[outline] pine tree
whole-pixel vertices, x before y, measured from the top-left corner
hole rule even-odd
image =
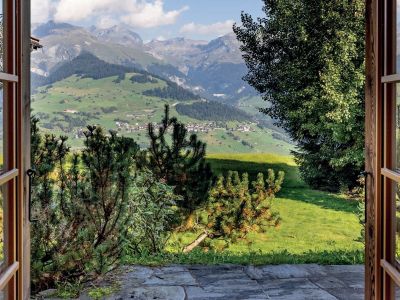
[[[157,131],[151,122],[148,126],[148,133],[150,140],[150,145],[145,160],[145,164],[155,175],[155,176],[169,185],[174,187],[174,193],[183,197],[179,204],[189,215],[207,199],[213,175],[209,164],[205,162],[206,148],[206,144],[199,140],[194,133],[188,138],[188,132],[184,124],[179,122],[176,117],[170,117],[169,105],[166,105],[164,117]]]
[[[272,211],[271,204],[275,195],[281,188],[284,178],[284,172],[279,172],[276,179],[274,170],[268,170],[268,177],[264,181],[264,174],[258,173],[257,180],[252,183],[252,187],[250,187],[248,174],[244,172],[240,178],[238,171],[229,171],[226,177],[220,175],[210,192],[209,203],[207,207],[207,211],[208,217],[204,232],[191,244],[184,248],[184,252],[189,252],[196,247],[207,238],[222,238],[228,244],[235,241],[239,238],[246,238],[247,233],[264,231],[269,227],[278,225],[280,221],[279,215]]]

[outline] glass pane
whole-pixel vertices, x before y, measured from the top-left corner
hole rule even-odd
[[[393,282],[394,288],[395,297],[393,298],[396,300],[400,300],[400,290],[399,286],[397,286],[395,282]]]

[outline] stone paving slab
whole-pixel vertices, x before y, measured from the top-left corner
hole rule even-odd
[[[364,266],[323,266],[314,264],[304,265],[249,266],[227,265],[210,266],[200,265],[176,265],[156,268],[136,266],[123,267],[112,281],[112,283],[118,282],[120,288],[115,294],[104,299],[113,300],[135,299],[140,300],[154,299],[167,300],[250,300],[275,299],[280,300],[356,300],[364,298]],[[90,299],[86,296],[82,295],[80,299]]]

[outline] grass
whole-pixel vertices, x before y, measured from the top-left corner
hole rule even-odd
[[[331,265],[336,264],[343,265],[362,264],[364,261],[364,250],[358,250],[350,251],[342,250],[317,252],[311,251],[299,254],[294,254],[287,251],[279,251],[268,253],[253,252],[239,253],[233,253],[228,251],[220,252],[205,252],[199,249],[195,249],[190,253],[186,254],[180,253],[164,253],[157,255],[143,255],[139,257],[125,257],[124,264],[140,265],[147,266],[162,266],[174,264],[193,264],[210,265],[227,264],[250,265],[268,265],[291,264],[305,264],[316,263],[324,265]]]
[[[270,168],[276,171],[285,171],[285,176],[284,189],[301,188],[305,188],[306,184],[302,181],[297,167],[292,156],[284,156],[275,154],[265,153],[221,153],[217,154],[211,154],[207,155],[207,159],[210,163],[215,174],[218,175],[227,173],[230,170],[235,170],[242,173],[245,172],[249,173],[250,179],[254,180],[258,172],[266,173],[269,168]]]
[[[179,233],[173,235],[167,248],[168,252],[163,258],[170,263],[196,263],[205,264],[220,263],[261,264],[300,263],[342,264],[362,263],[364,245],[359,241],[361,228],[357,215],[357,202],[353,200],[348,200],[345,196],[318,191],[307,188],[301,180],[296,166],[291,157],[268,154],[210,154],[207,158],[216,173],[224,173],[230,170],[248,171],[253,177],[259,172],[266,172],[267,168],[272,168],[276,171],[284,170],[286,174],[286,182],[282,190],[273,201],[272,210],[279,212],[282,221],[277,228],[268,228],[265,233],[250,233],[247,239],[238,241],[225,248],[225,242],[218,240],[210,240],[211,249],[221,249],[217,252],[206,252],[198,250],[188,255],[181,253],[181,249],[192,241],[199,235],[199,231]],[[159,263],[162,258],[156,257],[148,263]],[[141,259],[133,258],[133,261]]]

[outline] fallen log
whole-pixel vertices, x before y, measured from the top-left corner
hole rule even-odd
[[[185,247],[184,246],[183,253],[188,253],[190,252],[199,245],[208,237],[209,237],[209,233],[207,232],[203,232],[205,233],[200,234],[194,241]]]

